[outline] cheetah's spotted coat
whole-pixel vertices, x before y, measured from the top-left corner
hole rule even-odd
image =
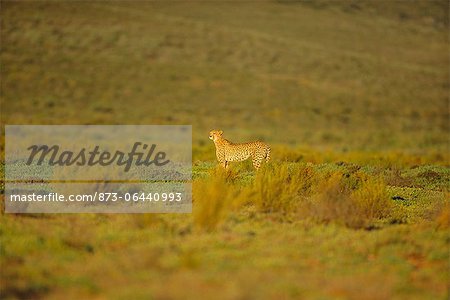
[[[217,159],[221,165],[225,168],[227,168],[229,162],[238,161],[243,161],[251,157],[253,165],[257,170],[260,168],[261,164],[264,159],[267,163],[270,158],[270,147],[266,144],[260,141],[251,142],[247,143],[239,143],[235,144],[223,138],[223,131],[219,130],[211,130],[209,136],[209,138],[214,142],[216,149],[216,153]]]

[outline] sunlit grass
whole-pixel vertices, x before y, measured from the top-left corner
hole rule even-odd
[[[148,2],[1,2],[2,50],[0,54],[2,85],[1,124],[193,124],[193,214],[3,214],[4,194],[0,195],[0,298],[110,299],[447,299],[448,295],[449,187],[448,118],[448,1],[385,2],[369,1],[272,1],[252,3],[194,1]],[[239,143],[259,139],[272,145],[271,162],[256,173],[249,162],[230,164],[229,171],[220,170],[215,160],[214,145],[206,138],[210,129],[223,129],[229,139]],[[4,155],[4,140],[0,142],[0,155]]]

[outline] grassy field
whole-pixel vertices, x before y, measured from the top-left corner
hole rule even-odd
[[[116,215],[108,214],[51,215],[47,214],[0,214],[0,298],[189,299],[361,299],[447,299],[449,295],[450,196],[449,131],[449,6],[447,1],[271,1],[249,2],[196,1],[152,2],[1,2],[1,132],[6,124],[193,124],[193,213],[185,215],[165,214]],[[232,164],[229,173],[217,168],[213,144],[207,138],[210,129],[222,129],[232,142],[261,139],[272,145],[272,161],[256,174],[249,163]]]

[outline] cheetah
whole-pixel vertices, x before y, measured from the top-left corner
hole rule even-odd
[[[259,169],[263,160],[265,159],[266,163],[269,162],[270,156],[270,146],[260,141],[251,142],[247,143],[233,143],[224,138],[223,137],[223,130],[212,130],[209,134],[209,139],[213,140],[216,148],[216,154],[218,162],[226,169],[228,167],[228,163],[232,161],[243,161],[251,157],[254,168],[257,170]]]

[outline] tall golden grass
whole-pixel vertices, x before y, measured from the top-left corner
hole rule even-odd
[[[218,168],[210,172],[209,178],[200,179],[193,182],[193,208],[194,224],[198,227],[209,231],[216,228],[226,216],[228,211],[233,208],[239,206],[240,202],[240,196],[241,192],[238,186],[233,183],[233,179],[234,173],[225,171]]]
[[[309,166],[304,165],[296,166],[290,165],[286,163],[268,166],[260,170],[256,175],[248,193],[253,203],[261,210],[265,212],[278,212],[286,214],[296,210],[298,206],[310,192],[316,176],[314,170]]]
[[[302,215],[324,223],[333,222],[353,228],[360,228],[368,226],[374,220],[389,216],[393,204],[391,199],[388,197],[385,184],[380,179],[372,178],[358,174],[350,176],[337,172],[319,182],[313,195],[305,206]],[[351,178],[354,176],[358,178]]]
[[[330,170],[319,172],[309,164],[273,163],[265,166],[257,172],[249,183],[243,183],[237,172],[232,170],[224,171],[218,169],[210,173],[208,177],[194,181],[194,223],[200,228],[207,230],[214,230],[227,216],[232,211],[237,211],[244,206],[253,206],[262,213],[275,213],[285,216],[295,216],[301,219],[308,219],[318,222],[328,223],[332,222],[353,228],[362,228],[367,226],[377,219],[389,217],[393,204],[387,193],[385,184],[380,178],[369,176],[358,171],[351,174],[345,174],[340,171]]]

